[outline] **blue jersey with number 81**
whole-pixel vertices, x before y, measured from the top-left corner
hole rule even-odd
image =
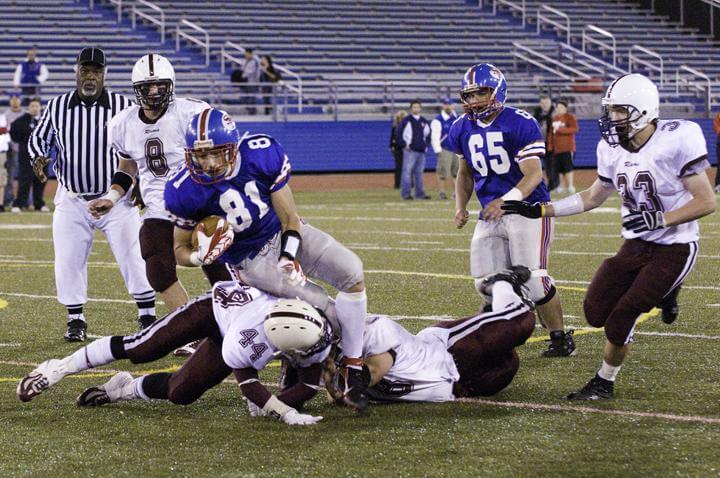
[[[232,175],[228,178],[215,184],[201,185],[193,181],[187,168],[183,168],[166,184],[164,196],[167,209],[174,217],[176,226],[186,229],[192,229],[204,218],[213,215],[224,217],[235,231],[235,237],[232,246],[221,256],[220,261],[232,264],[237,264],[247,257],[253,258],[260,250],[282,228],[279,219],[272,207],[270,195],[286,185],[290,176],[290,164],[282,146],[272,137],[265,135],[252,135],[243,139],[239,144],[238,162]]]
[[[530,159],[542,159],[545,153],[545,143],[538,125],[534,118],[523,110],[505,106],[497,117],[489,124],[469,120],[464,114],[452,124],[447,139],[451,150],[458,154],[462,154],[473,175],[475,193],[483,208],[493,200],[502,196],[516,186],[524,176],[520,168],[519,162]],[[525,200],[531,202],[550,202],[549,192],[543,180],[540,184]]]

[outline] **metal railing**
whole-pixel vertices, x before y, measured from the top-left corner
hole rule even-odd
[[[572,63],[577,63],[590,70],[604,77],[622,75],[628,72],[605,61],[600,57],[592,55],[574,47],[563,43],[558,43],[558,57],[555,61],[560,63],[569,61]]]
[[[303,90],[302,79],[299,75],[288,68],[280,65],[274,64],[275,69],[292,78],[295,80],[295,85],[284,80],[278,81],[283,87],[297,95],[298,106],[298,111],[302,113],[303,103]],[[239,52],[242,56],[245,52],[245,48],[230,41],[226,41],[221,47],[221,53],[220,55],[221,69],[222,74],[226,72],[226,60],[236,64],[241,67],[244,66],[246,60],[242,57],[235,56],[230,52]]]
[[[711,79],[704,73],[698,70],[682,64],[675,72],[676,95],[679,95],[681,83],[689,88],[691,87],[705,93],[705,109],[708,117],[712,117],[711,106],[712,92]],[[682,77],[681,72],[685,72],[690,74],[695,78],[700,78],[705,85],[703,86],[698,80],[689,80],[688,78]]]
[[[136,17],[138,16],[160,27],[161,43],[165,43],[165,15],[163,10],[158,6],[146,0],[136,0],[132,8],[131,23],[132,21],[132,30],[136,29]],[[139,6],[143,6],[149,9],[159,13],[159,19],[143,11],[139,10]]]
[[[541,25],[543,24],[550,25],[557,29],[566,33],[566,42],[569,46],[571,43],[571,34],[570,17],[562,11],[546,5],[541,5],[537,11],[537,34],[541,34]],[[552,17],[548,16],[549,13],[564,20],[562,22]]]
[[[593,77],[577,69],[556,60],[538,51],[514,41],[512,55],[513,53],[514,66],[517,70],[516,60],[520,59],[539,68],[549,72],[566,80],[583,79],[588,80]]]
[[[615,36],[611,33],[590,23],[583,28],[582,35],[582,51],[586,52],[588,44],[593,44],[601,48],[604,48],[610,51],[612,56],[612,66],[616,67],[616,53],[617,49]],[[593,32],[610,39],[610,43],[598,39],[591,36],[588,32]]]
[[[520,11],[522,22],[523,29],[526,25],[526,12],[527,12],[525,0],[520,0],[520,2],[507,0],[493,0],[493,9],[492,11],[493,15],[497,15],[497,7],[499,3],[506,6],[512,10]]]
[[[633,67],[637,65],[643,65],[647,70],[656,71],[659,75],[660,86],[663,86],[664,82],[664,62],[661,55],[651,50],[636,44],[630,47],[628,54],[628,64],[629,72],[632,73],[637,69]],[[636,53],[633,52],[636,51],[658,60],[659,66],[654,62],[642,58]]]
[[[116,23],[120,23],[122,20],[122,0],[109,0],[109,3],[116,5],[117,17]]]
[[[181,37],[192,43],[197,45],[205,50],[205,65],[207,68],[210,64],[210,37],[208,31],[194,23],[182,18],[181,21],[177,24],[175,29],[176,43],[175,51],[180,51],[180,45]],[[185,26],[200,33],[203,37],[204,41],[197,38],[181,30],[181,26]]]

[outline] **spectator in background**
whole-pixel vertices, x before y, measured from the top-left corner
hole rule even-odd
[[[39,94],[39,87],[47,80],[49,73],[47,67],[36,59],[37,51],[35,47],[28,49],[26,60],[17,65],[14,76],[14,86],[21,89],[23,96],[29,98]]]
[[[14,191],[15,189],[15,179],[18,167],[19,144],[11,140],[6,163],[7,174],[8,178],[5,187],[5,193],[4,198],[0,196],[0,203],[11,207],[15,197]],[[12,92],[9,96],[9,103],[10,107],[4,112],[8,125],[8,130],[10,130],[11,126],[14,121],[25,113],[24,109],[22,108],[20,94],[16,92]]]
[[[260,58],[260,82],[269,84],[261,86],[261,91],[263,99],[263,103],[265,104],[265,114],[267,115],[271,114],[272,108],[270,105],[274,104],[274,89],[271,83],[277,83],[281,78],[281,74],[274,68],[272,57],[269,55],[262,55]]]
[[[559,100],[556,105],[555,110],[557,114],[553,116],[552,121],[552,134],[551,132],[549,143],[553,152],[553,162],[554,168],[559,174],[560,184],[554,192],[574,194],[575,190],[573,179],[573,165],[574,153],[576,149],[575,136],[579,130],[577,121],[574,115],[568,112],[567,108],[568,104],[566,100]]]
[[[396,142],[399,147],[403,148],[403,163],[401,181],[401,195],[404,200],[412,200],[411,190],[414,183],[415,199],[430,199],[430,196],[426,195],[423,189],[423,173],[425,168],[426,156],[430,133],[430,127],[428,121],[420,115],[422,110],[421,103],[417,100],[410,103],[411,114],[402,119],[397,130]]]
[[[45,183],[39,180],[34,173],[28,149],[28,141],[33,130],[39,121],[41,112],[41,104],[39,98],[32,98],[28,106],[28,112],[16,119],[13,123],[10,133],[13,141],[19,144],[19,150],[18,193],[12,208],[12,212],[17,213],[28,207],[29,194],[32,186],[33,205],[36,211],[49,212],[49,208],[45,204],[43,197],[44,193]],[[48,176],[47,165],[44,172]]]
[[[554,108],[550,96],[544,93],[540,98],[539,106],[534,109],[533,115],[540,127],[546,146],[546,153],[543,160],[543,175],[547,186],[550,191],[557,187],[559,181],[558,174],[553,165],[553,152],[549,146],[548,141],[551,131],[552,118],[554,114]]]
[[[455,191],[455,179],[457,175],[459,165],[459,161],[457,155],[449,149],[449,145],[447,139],[448,132],[452,124],[457,118],[457,114],[454,109],[452,100],[449,98],[445,98],[441,111],[431,123],[431,143],[433,150],[437,156],[437,162],[436,171],[438,179],[439,198],[443,200],[447,199],[447,187],[448,177],[452,178],[450,190]]]
[[[247,114],[254,115],[257,113],[257,97],[259,90],[259,84],[261,71],[259,58],[254,54],[253,49],[247,48],[244,53],[245,62],[242,68],[242,75],[246,82],[240,86],[243,93],[242,104],[248,105],[247,110]]]
[[[7,182],[7,171],[6,167],[7,155],[10,145],[9,124],[5,115],[0,112],[0,199],[4,198],[5,186]],[[0,204],[0,212],[5,212],[4,204]]]
[[[716,169],[715,184],[714,189],[716,193],[720,193],[720,111],[715,116],[713,120],[713,126],[716,136],[717,134],[716,153]]]
[[[401,183],[402,170],[403,162],[403,147],[399,145],[397,141],[398,131],[398,126],[407,114],[406,110],[400,110],[394,115],[391,130],[389,148],[393,155],[395,167],[394,174],[394,188],[399,190]]]

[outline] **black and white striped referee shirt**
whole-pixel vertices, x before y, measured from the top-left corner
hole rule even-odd
[[[107,124],[114,115],[132,104],[131,100],[119,94],[110,92],[104,89],[98,100],[89,105],[83,103],[76,90],[56,97],[50,100],[28,142],[28,147],[31,159],[49,156],[51,145],[57,147],[57,157],[54,170],[58,180],[68,191],[82,195],[106,193],[109,189],[111,180],[118,164],[116,152],[112,149],[107,137]]]

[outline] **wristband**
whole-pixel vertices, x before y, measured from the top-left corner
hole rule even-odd
[[[523,200],[523,194],[518,188],[514,187],[504,195],[501,198],[505,201],[512,200],[516,201],[520,201]]]
[[[280,257],[284,256],[294,261],[297,256],[301,243],[302,238],[298,231],[292,230],[288,230],[282,233],[281,240],[281,248]]]
[[[120,192],[115,189],[111,188],[108,192],[102,199],[105,199],[110,201],[114,204],[116,204],[123,196]]]
[[[265,414],[279,419],[285,415],[292,410],[294,409],[287,405],[278,399],[275,395],[271,395],[267,402],[262,408],[262,410]]]
[[[116,185],[120,187],[125,193],[132,187],[133,183],[133,177],[123,171],[117,171],[112,175],[111,185]]]
[[[199,257],[199,255],[198,251],[193,251],[190,255],[189,260],[192,265],[196,266],[200,266],[203,264]]]
[[[577,214],[584,212],[584,204],[579,192],[573,195],[552,203],[554,211],[554,216],[565,216]]]

